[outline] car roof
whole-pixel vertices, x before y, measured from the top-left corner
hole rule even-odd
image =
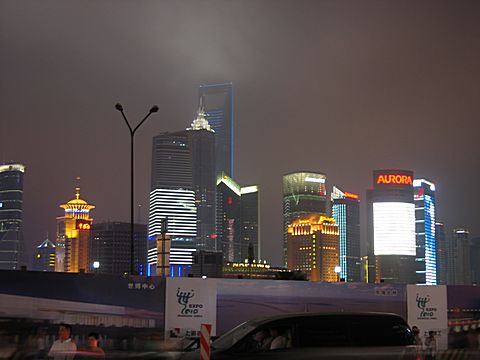
[[[392,313],[378,312],[331,312],[327,313],[309,312],[304,312],[302,313],[290,313],[271,316],[258,318],[247,322],[253,324],[260,325],[274,321],[288,319],[296,318],[317,317],[344,317],[342,318],[355,317],[390,318],[395,317],[395,318],[403,320],[403,319],[400,315]]]

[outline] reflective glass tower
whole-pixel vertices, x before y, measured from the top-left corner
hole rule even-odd
[[[216,214],[216,170],[215,133],[206,118],[203,104],[200,104],[196,118],[187,130],[189,145],[191,152],[193,175],[193,189],[195,192],[195,202],[197,209],[197,229],[196,246],[198,250],[205,250],[212,251],[217,250],[215,233],[216,234],[215,224]]]
[[[233,83],[224,83],[220,84],[202,85],[199,88],[199,103],[204,105],[205,117],[215,134],[215,152],[216,164],[215,171],[217,175],[222,172],[233,178],[233,167],[234,127],[234,90]]]
[[[249,256],[249,246],[252,250],[254,259],[260,259],[259,235],[258,231],[259,225],[259,191],[256,185],[242,187],[225,174],[221,173],[217,178],[217,242],[223,253],[224,260],[231,262],[244,262]]]
[[[340,277],[348,282],[361,282],[360,273],[361,268],[360,247],[360,204],[359,195],[348,192],[345,192],[334,186],[332,192],[331,196],[332,216],[335,220],[339,229],[339,244],[340,264],[341,268]]]
[[[415,212],[416,246],[416,260],[415,258],[416,270],[417,284],[428,285],[437,285],[437,254],[436,229],[435,185],[426,179],[417,179],[413,181],[414,190]]]
[[[296,219],[302,216],[312,214],[326,214],[327,210],[326,187],[326,175],[321,173],[307,172],[296,172],[283,175],[283,212],[284,240],[283,248],[284,252],[284,266],[287,267],[287,252],[288,226]]]
[[[445,224],[441,221],[437,221],[435,225],[435,233],[437,249],[437,285],[446,285],[448,276],[447,275],[449,271],[448,254],[448,248],[447,239],[445,233]]]
[[[170,265],[179,266],[172,271],[178,275],[191,265],[194,254],[197,250],[216,251],[216,234],[215,223],[216,217],[215,133],[208,122],[201,102],[196,117],[188,129],[173,133],[163,133],[153,138],[152,166],[152,185],[150,195],[149,220],[148,264],[150,270],[156,263],[156,251],[157,247],[156,236],[161,234],[162,225],[166,221],[166,234],[171,239],[170,258]]]
[[[458,228],[453,230],[452,238],[449,244],[448,258],[449,262],[448,283],[450,285],[471,285],[470,244],[470,234],[468,229],[462,228]]]
[[[18,269],[25,263],[24,255],[23,222],[23,180],[25,169],[24,164],[12,163],[13,164],[0,165],[0,269],[7,269],[11,270]]]

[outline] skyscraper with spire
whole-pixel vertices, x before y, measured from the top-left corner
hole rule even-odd
[[[199,88],[199,101],[204,111],[204,116],[215,133],[215,155],[216,161],[215,169],[216,176],[222,172],[233,179],[234,175],[234,90],[233,83],[227,83],[201,85]]]
[[[199,250],[216,250],[216,231],[215,227],[216,211],[216,190],[215,133],[205,117],[203,102],[201,100],[196,118],[187,130],[192,159],[193,179],[193,188],[195,192],[195,201],[197,209],[197,236],[196,245]]]
[[[77,184],[75,198],[64,204],[59,206],[65,210],[64,216],[57,217],[56,263],[55,266],[55,271],[60,272],[90,272],[92,265],[90,262],[90,240],[91,228],[93,220],[90,216],[90,211],[96,207],[88,203],[80,197],[80,188]]]
[[[182,268],[190,266],[193,261],[193,254],[198,250],[216,250],[216,240],[215,217],[216,212],[215,134],[206,117],[202,98],[194,120],[188,129],[172,133],[163,133],[153,138],[152,165],[152,183],[150,196],[149,219],[148,234],[149,232],[148,258],[149,270],[156,264],[156,236],[160,235],[163,223],[166,222],[167,233],[171,239],[170,265],[179,268],[174,270],[175,274],[182,273]]]

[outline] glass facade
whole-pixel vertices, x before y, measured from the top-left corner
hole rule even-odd
[[[223,172],[228,176],[233,178],[233,163],[234,131],[234,90],[233,83],[226,83],[222,84],[201,85],[199,88],[199,103],[204,105],[205,111],[205,116],[215,133],[215,147],[216,169],[216,174]]]
[[[420,179],[413,182],[414,188],[415,212],[416,242],[416,270],[417,284],[433,285],[437,285],[437,250],[436,227],[435,190],[435,185],[427,180]]]
[[[25,166],[21,164],[9,164],[5,165],[0,165],[0,269],[11,270],[19,269],[25,262],[24,256],[23,223],[23,179],[25,170]]]
[[[228,176],[223,173],[217,177],[217,241],[223,253],[224,260],[231,262],[242,262],[249,257],[249,246],[253,246],[253,256],[256,260],[260,258],[259,239],[258,229],[259,225],[259,207],[258,186],[249,186],[241,187]]]
[[[287,252],[288,226],[295,220],[304,215],[315,214],[327,214],[326,184],[326,174],[307,172],[295,172],[283,176],[283,214],[284,236],[284,266],[287,267]]]
[[[360,248],[360,217],[359,209],[360,205],[359,196],[355,194],[341,191],[338,187],[333,187],[331,196],[332,206],[332,216],[335,220],[339,228],[339,243],[340,265],[341,269],[340,278],[348,282],[357,282],[361,281],[361,276],[360,271],[361,267]]]

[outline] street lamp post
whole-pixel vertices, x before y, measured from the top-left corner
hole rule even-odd
[[[131,214],[130,253],[130,274],[135,276],[134,261],[134,135],[137,130],[146,120],[152,113],[158,112],[159,107],[155,105],[150,109],[148,113],[141,121],[136,127],[132,128],[124,112],[123,107],[120,103],[115,104],[115,109],[119,111],[122,115],[129,130],[130,134],[130,141],[131,157],[130,161],[131,171],[131,181],[130,198],[131,202],[130,206],[131,210]]]

